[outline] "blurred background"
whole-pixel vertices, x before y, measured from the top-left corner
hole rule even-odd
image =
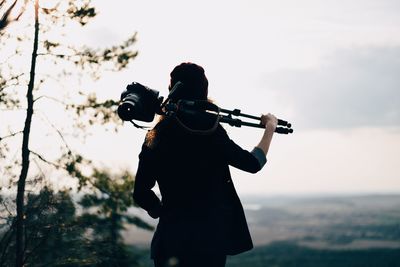
[[[227,266],[364,266],[400,266],[400,95],[400,2],[393,0],[307,1],[224,1],[62,1],[6,1],[0,1],[0,181],[1,191],[0,266],[45,266],[50,262],[63,266],[149,266],[148,249],[155,221],[135,206],[130,197],[140,149],[146,132],[121,121],[115,114],[120,95],[129,83],[136,81],[156,90],[165,97],[168,93],[169,73],[180,62],[194,62],[204,67],[209,81],[209,96],[218,106],[258,116],[269,112],[292,123],[295,132],[291,135],[274,135],[266,167],[254,176],[231,168],[236,188],[242,200],[256,247],[253,251],[229,259]],[[253,128],[224,126],[233,141],[250,151],[260,139],[263,130]],[[67,249],[54,252],[54,245]]]

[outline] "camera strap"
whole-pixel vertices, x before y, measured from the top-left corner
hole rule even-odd
[[[187,131],[191,133],[203,135],[207,135],[213,133],[217,129],[219,122],[220,117],[219,114],[220,110],[217,106],[207,101],[197,101],[179,100],[175,106],[175,111],[172,116],[175,118],[179,125]],[[205,110],[211,110],[216,112],[215,116],[215,120],[210,128],[205,130],[193,129],[186,125],[177,115],[181,112],[187,112],[192,114],[190,115],[194,117],[208,112]]]
[[[147,126],[142,126],[137,124],[132,120],[129,121],[137,128],[145,130],[151,128]]]
[[[216,116],[216,119],[213,125],[210,129],[202,130],[193,129],[184,124],[178,117],[179,116],[174,115],[174,117],[180,126],[186,130],[187,131],[191,133],[203,135],[207,135],[212,133],[217,129],[219,121],[219,116]]]

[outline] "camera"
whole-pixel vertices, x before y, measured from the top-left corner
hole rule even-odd
[[[256,123],[244,121],[231,116],[239,116],[254,120],[261,121],[261,117],[241,113],[240,109],[229,110],[220,108],[207,100],[193,100],[177,99],[179,90],[185,90],[184,84],[178,81],[171,89],[165,101],[163,101],[163,97],[159,97],[159,92],[136,82],[130,83],[122,93],[120,99],[120,103],[117,111],[120,118],[125,121],[131,121],[136,128],[148,128],[135,124],[133,120],[145,122],[152,122],[156,114],[168,116],[173,116],[179,120],[179,117],[185,117],[191,120],[200,120],[210,122],[214,125],[210,130],[214,129],[218,122],[227,123],[232,126],[238,127],[245,126],[260,128],[266,128],[260,123]],[[286,121],[278,119],[278,124],[284,127],[277,127],[275,132],[283,134],[294,133],[290,123]],[[190,130],[194,132],[191,128]]]
[[[121,99],[120,103],[118,107],[118,114],[121,119],[125,121],[137,120],[147,122],[152,122],[156,113],[160,114],[161,111],[160,106],[163,98],[159,96],[159,92],[155,90],[149,88],[137,82],[133,82],[127,86],[125,91],[123,91],[121,95]]]

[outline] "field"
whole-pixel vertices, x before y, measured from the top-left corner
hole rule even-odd
[[[247,197],[242,198],[255,247],[252,251],[228,258],[227,267],[249,266],[253,267],[270,266],[341,266],[374,266],[378,267],[391,266],[400,266],[400,195],[366,195],[362,196],[299,197]],[[126,237],[128,242],[145,249],[148,245],[151,234],[131,229]],[[143,259],[144,264],[149,264],[148,259]]]

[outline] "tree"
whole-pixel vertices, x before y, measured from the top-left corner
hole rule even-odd
[[[24,206],[26,187],[32,156],[34,156],[36,167],[40,170],[39,161],[50,165],[58,169],[64,169],[73,177],[78,178],[80,186],[85,186],[88,177],[79,169],[83,165],[87,165],[88,161],[71,149],[64,137],[64,130],[56,127],[52,122],[48,121],[49,126],[60,138],[63,147],[59,154],[58,160],[53,161],[48,159],[44,154],[31,150],[32,138],[31,134],[33,118],[37,111],[38,102],[47,99],[64,106],[65,110],[75,114],[75,121],[83,128],[95,122],[105,123],[118,121],[113,109],[117,103],[112,100],[98,101],[95,93],[86,94],[87,100],[79,104],[68,102],[60,91],[61,97],[49,96],[45,94],[38,94],[50,83],[48,79],[57,80],[52,85],[62,86],[65,77],[74,78],[90,77],[96,80],[104,69],[123,70],[138,53],[131,50],[136,40],[135,34],[120,45],[99,49],[100,48],[78,47],[53,40],[51,33],[58,32],[67,27],[74,21],[78,22],[80,26],[84,26],[97,15],[96,11],[89,0],[76,1],[72,0],[56,2],[53,7],[40,7],[39,0],[35,0],[33,8],[28,2],[25,14],[29,14],[28,9],[33,10],[33,36],[30,40],[33,45],[29,73],[23,68],[17,68],[15,63],[27,57],[25,49],[17,48],[5,61],[8,67],[0,70],[0,107],[4,111],[11,112],[24,107],[26,112],[23,126],[18,130],[10,130],[0,138],[0,156],[6,159],[11,149],[7,140],[22,134],[21,155],[21,160],[12,159],[5,163],[4,171],[13,185],[17,178],[16,209],[16,219],[12,225],[15,229],[16,243],[15,242],[16,267],[22,266],[26,258],[24,250],[26,241],[23,236],[26,236],[24,219],[27,211]],[[8,33],[2,33],[2,38],[7,40],[9,45],[13,47],[24,42],[29,41],[29,35],[18,36]],[[17,163],[21,165],[19,175],[14,174],[12,166]],[[26,81],[26,96],[21,95],[20,91]],[[86,123],[79,121],[79,117],[91,118]],[[81,93],[78,89],[69,88],[70,92]],[[38,61],[42,62],[39,68],[44,71],[38,72]],[[26,99],[26,105],[21,104],[22,97]],[[43,67],[47,64],[51,69]],[[8,29],[18,24],[14,23]],[[20,24],[22,19],[18,18]]]
[[[7,6],[6,4],[7,4],[6,0],[1,0],[0,3],[0,10],[3,11],[1,16],[0,19],[0,32],[9,24],[14,21],[18,21],[20,17],[21,17],[25,10],[25,7],[21,7],[19,10],[17,15],[13,16],[12,17],[12,13],[16,8],[18,1],[19,0],[14,0],[11,5]],[[23,1],[25,6],[27,4],[27,0]]]
[[[28,194],[25,207],[27,215],[25,219],[25,230],[24,259],[23,264],[30,266],[81,266],[94,265],[98,260],[86,256],[93,252],[89,251],[90,246],[84,235],[86,229],[77,218],[75,204],[68,189],[57,192],[46,186],[41,189],[39,193]],[[0,260],[0,266],[11,266],[15,260],[15,256],[14,252],[16,244],[15,239],[9,238],[15,236],[15,232],[11,226],[3,234],[0,244],[1,255]],[[9,220],[15,221],[15,216],[9,216]]]
[[[82,224],[92,229],[91,235],[93,250],[97,252],[101,256],[98,260],[97,266],[131,266],[137,263],[131,258],[124,243],[120,232],[124,230],[126,225],[132,224],[144,229],[151,230],[154,228],[138,217],[128,213],[128,208],[134,205],[131,193],[133,190],[133,176],[126,172],[120,175],[112,176],[106,171],[95,170],[94,175],[90,178],[90,183],[95,189],[91,193],[85,194],[80,202],[84,209],[84,213],[81,217]]]
[[[129,247],[125,245],[121,233],[128,226],[133,225],[150,231],[153,227],[127,210],[135,205],[130,195],[133,188],[133,176],[127,172],[116,175],[111,175],[106,171],[95,170],[94,174],[87,183],[91,184],[84,189],[88,192],[81,197],[71,194],[71,190],[63,190],[56,192],[50,186],[45,186],[37,193],[28,193],[25,206],[26,216],[24,222],[25,227],[24,258],[23,264],[29,266],[61,266],[65,267],[88,266],[140,266],[136,257],[138,252],[133,254]],[[5,213],[0,209],[0,214],[5,214],[0,225],[0,266],[11,266],[15,259],[14,249],[16,245],[14,228],[6,226],[15,223],[15,216],[10,212]],[[44,176],[36,178],[40,180],[45,180]]]
[[[79,266],[87,263],[85,247],[85,242],[83,235],[84,229],[77,220],[75,206],[68,190],[60,191],[56,193],[50,188],[45,186],[39,193],[28,194],[25,209],[26,216],[24,222],[25,230],[24,255],[25,255],[23,263],[30,266],[54,266],[58,265],[67,266]],[[13,227],[9,227],[7,232],[3,233],[2,242],[0,242],[1,255],[0,262],[0,266],[11,266],[15,259],[14,251],[16,246],[15,240],[9,237],[16,236]],[[15,221],[15,217],[10,216],[9,220]]]

